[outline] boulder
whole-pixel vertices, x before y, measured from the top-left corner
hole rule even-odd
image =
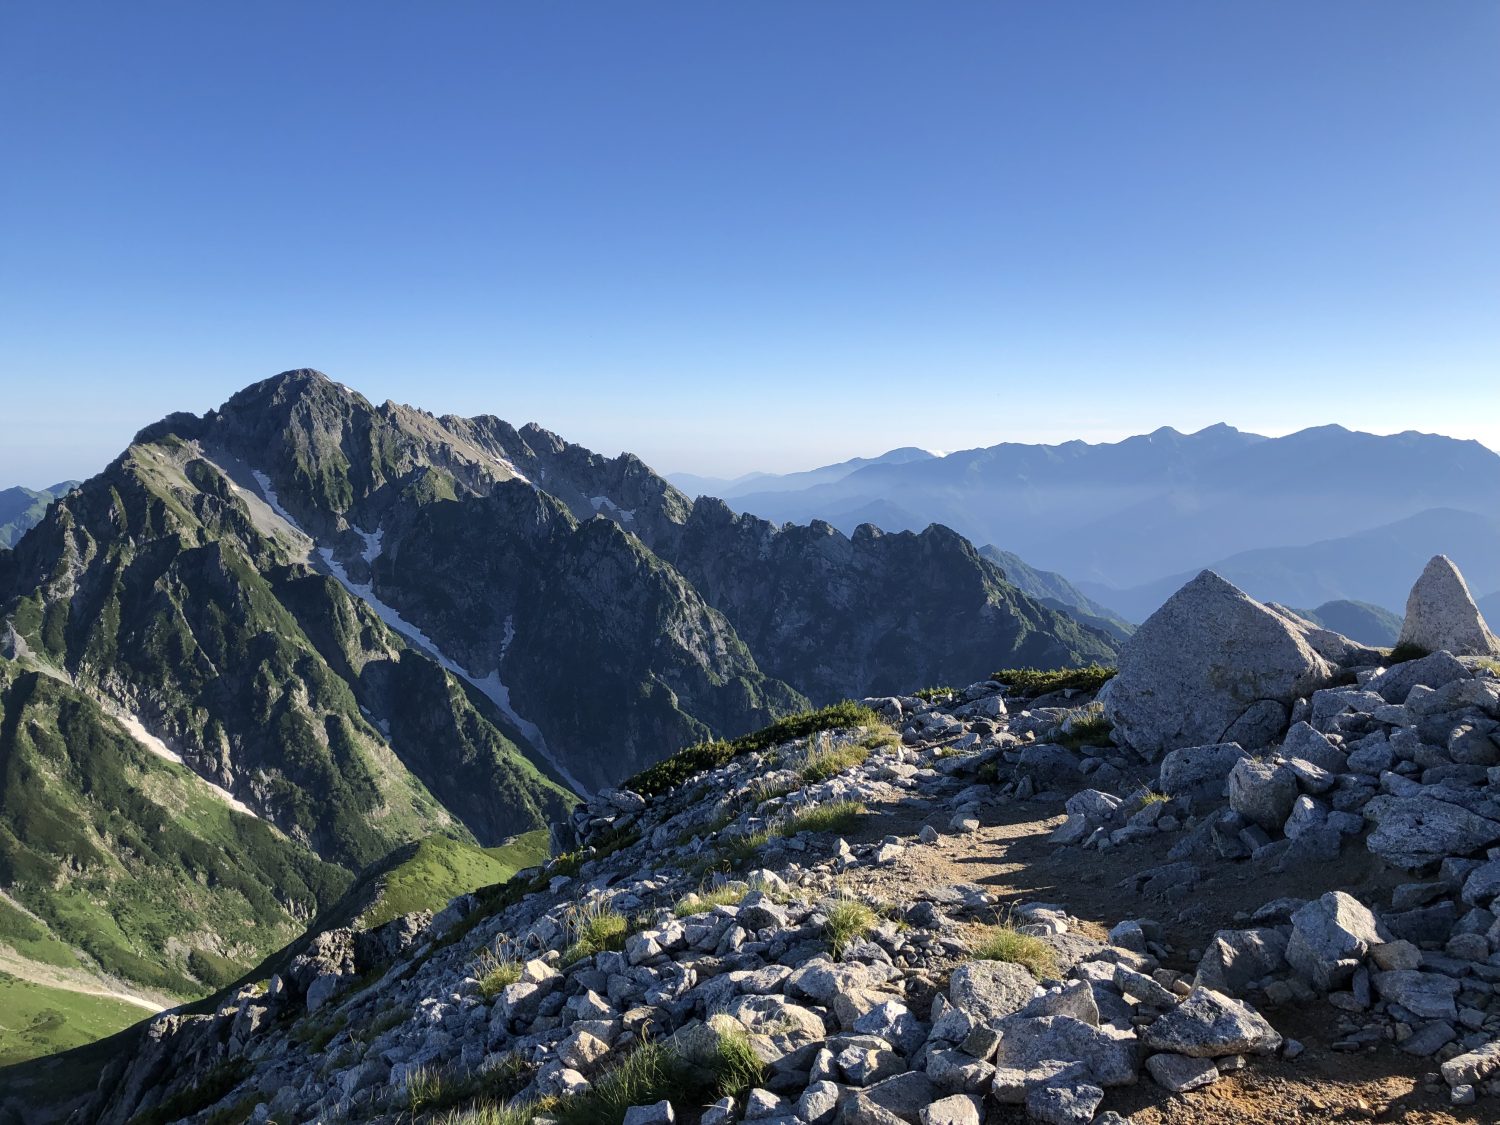
[[[1332,666],[1312,649],[1292,624],[1212,572],[1206,570],[1179,590],[1139,628],[1122,650],[1118,673],[1099,694],[1117,741],[1151,758],[1176,748],[1225,742],[1227,732],[1252,710],[1261,716],[1254,730],[1239,729],[1241,740],[1260,739],[1261,746],[1279,734],[1292,703],[1324,684],[1332,675]],[[1275,724],[1262,703],[1276,704]]]
[[[994,1061],[997,1067],[1031,1072],[1051,1060],[1068,1060],[1080,1063],[1098,1086],[1126,1085],[1135,1082],[1139,1065],[1139,1046],[1134,1033],[1121,1032],[1106,1026],[1095,1027],[1068,1016],[1027,1017],[1013,1016],[1000,1022],[1002,1034]]]
[[[1193,809],[1201,810],[1212,807],[1225,797],[1229,774],[1237,762],[1249,755],[1238,743],[1229,742],[1181,748],[1170,751],[1162,760],[1159,773],[1159,789],[1165,796],[1184,799]]]
[[[1338,988],[1349,980],[1370,949],[1388,939],[1372,913],[1354,897],[1342,891],[1332,891],[1303,906],[1292,915],[1292,934],[1286,949],[1286,959],[1297,972],[1315,987],[1325,992]]]
[[[1472,672],[1450,652],[1440,650],[1419,658],[1394,665],[1371,679],[1367,685],[1368,690],[1388,702],[1399,704],[1405,703],[1413,688],[1419,686],[1436,689],[1444,687],[1450,683],[1471,678]]]
[[[1221,1075],[1212,1059],[1194,1057],[1172,1053],[1159,1053],[1147,1058],[1146,1069],[1157,1083],[1172,1093],[1183,1093],[1214,1083]]]
[[[1428,794],[1410,796],[1380,795],[1369,801],[1363,809],[1366,819],[1378,825],[1366,839],[1370,851],[1403,870],[1419,871],[1450,856],[1465,856],[1500,840],[1500,823]]]
[[[1410,592],[1398,645],[1411,645],[1431,652],[1445,650],[1456,655],[1500,656],[1500,643],[1487,626],[1460,572],[1447,556],[1437,555],[1430,560]]]
[[[1281,1037],[1262,1016],[1247,1005],[1213,990],[1197,985],[1177,1007],[1154,1021],[1147,1030],[1144,1041],[1149,1049],[1200,1058],[1216,1058],[1253,1052],[1266,1053],[1276,1050],[1281,1044]]]
[[[974,1095],[961,1093],[942,1098],[921,1110],[921,1125],[981,1125],[983,1108],[983,1101]]]
[[[1333,774],[1346,772],[1346,754],[1330,742],[1326,736],[1304,721],[1298,721],[1288,730],[1281,749],[1281,756],[1290,759],[1301,759],[1312,763]]]
[[[1030,1002],[1037,990],[1036,981],[1024,967],[1013,963],[985,960],[976,960],[964,964],[954,971],[950,980],[949,999],[975,1023],[989,1024],[1018,1012]]]
[[[1194,983],[1229,995],[1240,995],[1253,982],[1285,969],[1288,938],[1276,928],[1264,927],[1244,930],[1221,930],[1214,935],[1198,965]]]
[[[1229,807],[1268,832],[1279,831],[1289,816],[1299,794],[1297,775],[1284,762],[1268,759],[1246,758],[1237,762],[1228,776]]]
[[[1460,987],[1458,980],[1442,974],[1415,970],[1390,970],[1372,974],[1372,981],[1376,994],[1389,1003],[1399,1004],[1418,1018],[1454,1020],[1457,1016],[1456,997]]]
[[[1296,629],[1312,649],[1331,663],[1342,666],[1368,666],[1379,662],[1380,652],[1359,643],[1344,635],[1313,622],[1292,609],[1275,602],[1266,603],[1267,608],[1279,615]]]

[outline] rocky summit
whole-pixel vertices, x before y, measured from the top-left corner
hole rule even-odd
[[[686,750],[592,795],[552,828],[552,857],[505,882],[372,928],[313,929],[250,981],[201,1006],[152,1019],[73,1110],[74,1123],[452,1120],[487,1125],[595,1122],[814,1125],[1307,1121],[1407,1114],[1410,1121],[1493,1120],[1500,1097],[1500,663],[1444,650],[1396,662],[1333,636],[1315,638],[1213,575],[1202,575],[1143,626],[1121,656],[1121,671],[1004,672],[963,689],[878,697],[785,720],[749,738]]]
[[[252,385],[206,415],[173,414],[148,427],[100,474],[49,499],[0,563],[0,966],[23,982],[36,1010],[21,1029],[0,1020],[0,1064],[53,1043],[59,977],[71,993],[125,998],[94,1031],[118,1029],[140,1012],[202,998],[252,970],[316,918],[364,915],[387,899],[413,910],[525,866],[577,797],[606,789],[682,748],[740,737],[812,706],[967,679],[1009,665],[1053,668],[1114,659],[1117,639],[1030,598],[963,538],[940,526],[889,536],[868,525],[847,536],[824,524],[776,525],[683,495],[631,454],[606,459],[540,428],[375,403],[316,372],[297,369]]]

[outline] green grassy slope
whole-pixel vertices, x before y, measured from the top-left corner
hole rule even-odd
[[[79,1046],[112,1034],[138,1022],[148,1014],[141,1007],[111,997],[91,995],[37,984],[0,972],[0,1068]]]
[[[83,953],[83,964],[151,988],[183,996],[198,995],[223,984],[301,931],[301,921],[339,897],[350,877],[266,823],[232,809],[184,767],[155,756],[87,698],[46,676],[0,660],[0,886],[35,919],[0,901],[0,940],[31,959],[67,965],[62,946]]]
[[[519,870],[542,863],[548,856],[548,831],[538,829],[497,847],[481,848],[443,837],[433,837],[399,849],[386,861],[362,875],[332,913],[346,912],[360,928],[372,928],[401,915],[423,910],[436,910],[461,894],[506,881]]]

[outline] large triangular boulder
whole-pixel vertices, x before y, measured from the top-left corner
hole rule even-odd
[[[1335,667],[1315,651],[1297,626],[1211,571],[1204,571],[1178,591],[1137,630],[1120,654],[1119,672],[1099,695],[1117,741],[1151,758],[1176,748],[1234,741],[1247,748],[1267,745],[1284,733],[1293,701],[1328,683]]]
[[[1430,560],[1410,592],[1398,645],[1409,645],[1431,652],[1445,650],[1454,654],[1483,656],[1500,655],[1500,643],[1489,629],[1457,567],[1447,556],[1437,555]]]

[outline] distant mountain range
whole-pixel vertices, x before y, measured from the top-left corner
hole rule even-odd
[[[1299,546],[1263,548],[1209,561],[1207,566],[1257,597],[1293,605],[1315,605],[1327,600],[1340,599],[1369,602],[1401,614],[1414,573],[1419,573],[1426,560],[1441,552],[1456,560],[1476,592],[1500,587],[1500,516],[1439,507],[1358,533]],[[1197,571],[1185,570],[1133,588],[1116,589],[1092,582],[1078,584],[1095,598],[1106,599],[1125,616],[1143,619]]]
[[[1494,549],[1500,510],[1500,456],[1478,443],[1412,432],[1382,437],[1324,425],[1279,438],[1266,438],[1219,424],[1190,435],[1167,428],[1113,444],[1005,445],[935,456],[911,450],[786,476],[753,475],[733,483],[726,500],[736,509],[774,520],[825,520],[845,530],[866,521],[888,530],[919,528],[936,521],[1041,570],[1065,576],[1078,593],[1130,620],[1140,621],[1197,569],[1211,566],[1257,597],[1305,607],[1333,600],[1365,601],[1401,613],[1413,570],[1437,552],[1454,558],[1478,590],[1500,589],[1500,553]]]
[[[48,504],[78,485],[78,481],[64,481],[42,490],[34,490],[20,486],[0,489],[0,547],[11,547],[28,530],[42,519]]]
[[[579,792],[610,785],[692,742],[738,735],[814,703],[970,681],[1004,665],[1060,666],[1114,658],[1118,633],[1090,627],[1025,593],[959,534],[941,526],[889,534],[866,526],[847,536],[825,522],[778,527],[713,500],[693,501],[630,454],[607,460],[533,425],[517,429],[495,417],[457,418],[369,400],[313,371],[292,371],[249,387],[204,417],[177,413],[147,428],[108,468],[51,504],[11,549],[0,548],[0,893],[0,944],[39,951],[166,998],[202,993],[252,966],[314,915],[345,908],[396,867],[493,870],[492,848],[566,817]],[[143,902],[169,903],[152,925]]]
[[[1348,600],[1328,601],[1314,609],[1296,609],[1297,613],[1307,619],[1369,647],[1390,648],[1397,644],[1403,617],[1378,606],[1363,602]]]

